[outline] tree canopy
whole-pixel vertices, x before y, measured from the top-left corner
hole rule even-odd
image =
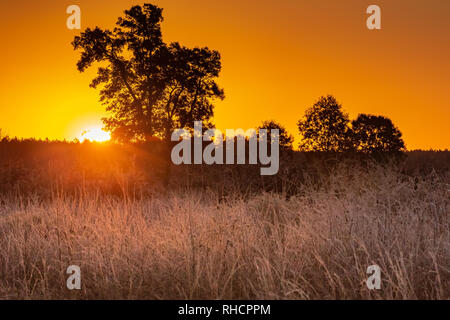
[[[346,150],[350,148],[349,137],[350,137],[349,122],[349,118],[347,114],[342,111],[342,107],[332,95],[323,96],[310,108],[306,110],[304,118],[298,121],[297,125],[302,138],[300,145],[300,150],[305,151],[338,152]]]
[[[393,152],[404,151],[405,145],[402,139],[402,134],[397,127],[395,127],[391,120],[385,117],[364,114],[360,114],[356,120],[352,121],[352,128],[355,146],[354,146],[356,150],[368,153],[381,152]]]

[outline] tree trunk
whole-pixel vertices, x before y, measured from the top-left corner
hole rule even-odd
[[[163,155],[164,159],[163,178],[163,183],[164,187],[168,187],[170,183],[171,174],[172,166],[171,152],[172,146],[170,130],[166,130],[166,136],[164,140],[164,148]]]

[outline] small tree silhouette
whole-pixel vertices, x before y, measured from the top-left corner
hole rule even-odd
[[[340,152],[350,150],[352,145],[351,134],[351,130],[349,127],[349,118],[347,114],[342,111],[342,107],[333,96],[329,95],[325,97],[322,96],[312,107],[306,110],[304,118],[297,123],[302,139],[299,147],[301,151]]]
[[[397,127],[396,128],[390,119],[382,116],[377,116],[364,114],[360,114],[357,119],[352,122],[352,127],[354,144],[355,150],[367,153],[386,152],[400,152],[405,150],[405,145],[402,138],[402,134]]]
[[[294,137],[290,134],[289,133],[286,128],[277,122],[273,120],[266,120],[268,121],[264,121],[260,127],[258,127],[258,133],[260,129],[267,129],[268,131],[268,141],[270,141],[270,130],[273,129],[278,129],[279,131],[279,144],[280,148],[282,148],[286,150],[292,150],[293,146]]]

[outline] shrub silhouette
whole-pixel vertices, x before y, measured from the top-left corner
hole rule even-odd
[[[261,129],[267,129],[268,131],[268,141],[270,141],[270,130],[273,129],[278,129],[279,131],[279,144],[280,148],[287,150],[292,150],[293,148],[294,137],[290,134],[289,133],[285,127],[279,123],[273,120],[268,120],[263,122],[261,126],[258,127],[258,131]]]
[[[349,127],[349,118],[347,114],[342,111],[342,107],[333,96],[329,95],[325,97],[323,95],[312,107],[306,110],[304,118],[297,123],[302,139],[299,147],[301,151],[339,152],[351,149],[352,142],[351,139],[351,130]]]
[[[352,127],[354,146],[357,151],[368,153],[393,152],[400,152],[405,150],[405,145],[400,130],[396,127],[394,125],[390,119],[385,117],[365,114],[360,114],[357,119],[352,122]]]

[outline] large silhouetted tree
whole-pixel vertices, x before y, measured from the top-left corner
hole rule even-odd
[[[352,145],[351,136],[351,130],[349,127],[349,118],[347,114],[342,111],[342,107],[333,96],[329,95],[319,99],[312,107],[306,110],[304,118],[298,121],[297,125],[302,138],[300,145],[300,150],[305,151],[338,152],[350,150]]]
[[[78,70],[82,73],[95,62],[99,63],[98,73],[90,85],[95,88],[101,85],[100,100],[112,116],[104,119],[106,129],[112,132],[112,138],[121,141],[147,141],[155,137],[170,140],[171,131],[175,128],[193,128],[193,120],[202,120],[206,127],[213,115],[213,102],[215,98],[224,99],[224,94],[215,81],[221,69],[220,54],[207,48],[186,48],[177,43],[165,44],[161,32],[162,9],[149,3],[142,6],[133,6],[130,10],[126,10],[123,17],[119,17],[113,31],[99,28],[87,29],[73,40],[73,49],[81,51],[81,57],[77,64]]]
[[[268,141],[272,141],[270,139],[270,130],[273,129],[278,129],[279,131],[279,144],[280,148],[290,150],[293,148],[293,144],[294,138],[287,130],[284,126],[277,122],[273,120],[267,120],[269,121],[264,121],[258,129],[267,129],[268,131]]]
[[[352,126],[354,141],[354,145],[357,151],[360,151],[368,153],[387,152],[399,152],[404,151],[405,147],[401,132],[394,125],[391,120],[385,117],[364,114],[360,114],[357,119],[352,122]]]

